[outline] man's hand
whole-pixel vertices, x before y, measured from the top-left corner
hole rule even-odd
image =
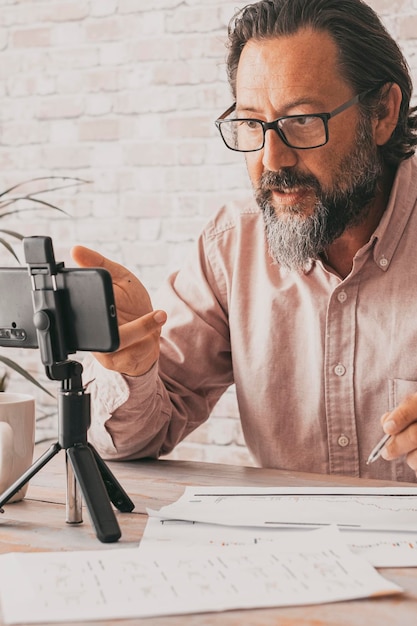
[[[392,460],[405,454],[407,463],[417,475],[417,394],[413,394],[406,398],[391,412],[385,414],[381,419],[384,432],[393,436],[386,445],[381,453],[382,457],[387,460]]]
[[[82,246],[75,246],[71,251],[72,259],[81,267],[100,267],[109,271],[112,277],[119,326],[120,344],[118,351],[110,353],[95,353],[95,357],[104,367],[132,376],[138,376],[147,372],[157,360],[159,355],[160,335],[161,329],[166,320],[166,313],[162,311],[153,311],[149,295],[143,285],[132,273],[122,266],[106,258],[99,253]]]

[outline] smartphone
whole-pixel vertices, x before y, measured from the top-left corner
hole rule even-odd
[[[103,268],[68,268],[62,267],[55,277],[61,312],[61,329],[67,353],[82,351],[111,352],[119,347],[119,337],[111,274]],[[0,346],[9,347],[38,348],[38,338],[34,320],[34,307],[32,293],[32,282],[26,267],[0,267]],[[48,292],[45,292],[45,308],[48,309]],[[35,292],[43,298],[43,293]],[[50,281],[50,277],[43,279]]]

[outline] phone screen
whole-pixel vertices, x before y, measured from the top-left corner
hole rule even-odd
[[[60,295],[62,319],[61,324],[65,339],[65,345],[68,352],[85,351],[110,352],[116,350],[119,344],[119,338],[116,309],[110,273],[101,268],[62,268],[56,276],[56,285]],[[0,346],[11,347],[38,348],[38,338],[34,320],[34,307],[32,295],[32,283],[27,268],[0,268]]]

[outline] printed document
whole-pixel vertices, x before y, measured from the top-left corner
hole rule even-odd
[[[183,495],[175,502],[157,511],[148,512],[157,517],[236,526],[251,526],[269,528],[290,528],[309,529],[332,525],[348,530],[417,531],[417,488],[407,487],[389,488],[309,487],[250,488],[244,487],[187,487]]]
[[[141,550],[153,549],[153,542],[173,543],[188,545],[251,545],[281,541],[282,534],[336,524],[342,532],[343,539],[352,552],[363,557],[375,567],[417,567],[417,488],[402,487],[384,488],[303,487],[299,488],[188,487],[179,500],[157,511],[147,511],[150,515],[141,544]]]
[[[382,576],[367,562],[349,551],[336,528],[331,527],[314,531],[291,533],[282,544],[220,546],[216,545],[187,548],[181,545],[163,546],[148,553],[136,548],[73,552],[35,553],[11,553],[0,556],[0,597],[3,620],[5,624],[57,622],[71,620],[83,622],[90,620],[133,618],[242,609],[323,603],[375,596],[401,593],[402,589]]]

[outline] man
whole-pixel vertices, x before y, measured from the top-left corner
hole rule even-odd
[[[72,258],[81,265],[103,265],[113,273],[122,346],[116,353],[101,355],[87,369],[86,380],[95,379],[90,388],[96,413],[90,435],[101,453],[109,459],[164,455],[208,417],[216,401],[229,385],[235,382],[243,431],[249,449],[260,465],[294,470],[415,481],[417,466],[417,275],[416,235],[417,161],[412,157],[417,141],[417,116],[410,107],[411,81],[402,54],[373,11],[359,0],[262,0],[239,11],[229,28],[228,75],[235,103],[216,122],[227,147],[244,153],[256,200],[253,206],[223,207],[202,234],[188,263],[166,283],[159,296],[165,310],[153,310],[145,288],[125,269],[82,247],[75,247]],[[385,432],[393,435],[383,451],[383,458],[367,465],[368,454]]]

